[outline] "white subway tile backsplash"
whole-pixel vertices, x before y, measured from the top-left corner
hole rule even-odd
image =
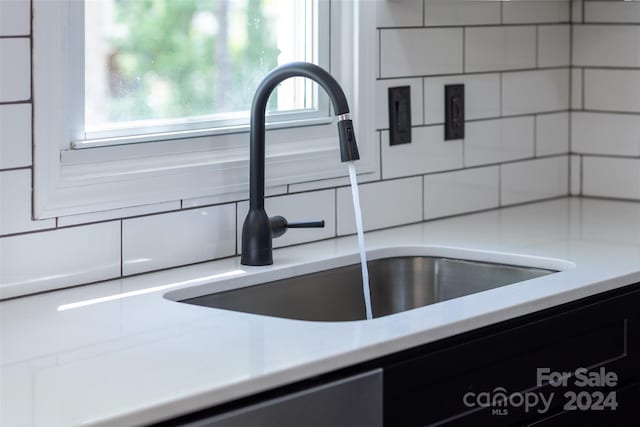
[[[582,109],[583,99],[582,77],[583,73],[583,69],[580,68],[576,69],[571,69],[571,110],[578,110]]]
[[[571,27],[568,25],[546,25],[538,27],[538,67],[551,67],[566,66],[570,65],[571,51]]]
[[[615,2],[608,0],[603,1],[592,1],[584,2],[584,18],[585,22],[628,23],[640,23],[640,2],[634,1]]]
[[[570,155],[570,196],[577,196],[581,194],[582,188],[582,173],[581,168],[582,164],[582,160],[581,156],[575,155]]]
[[[272,241],[274,248],[335,237],[336,226],[335,221],[335,189],[321,191],[309,192],[266,198],[265,203],[265,210],[270,217],[277,216],[283,216],[290,222],[295,222],[317,220],[325,220],[325,228],[293,229],[288,231],[282,236]],[[249,209],[249,202],[245,201],[238,204],[237,215],[237,228],[238,250],[241,251],[241,234],[244,221]]]
[[[504,115],[512,115],[567,110],[569,106],[569,69],[550,69],[542,70],[502,73],[502,106]]]
[[[611,67],[640,67],[640,27],[628,25],[578,25],[574,27],[573,50],[573,65],[596,67],[600,66]]]
[[[180,265],[204,261],[235,254],[236,214],[235,203],[206,208],[202,208],[124,220],[123,225],[123,274],[128,275]]]
[[[467,123],[466,134],[464,145],[464,163],[466,167],[503,162],[533,157],[534,153],[534,120],[532,116],[524,117],[508,118],[480,121]]]
[[[568,156],[560,156],[526,161],[501,165],[501,205],[507,205],[526,202],[548,198],[568,195]]]
[[[471,0],[425,0],[425,23],[427,26],[476,25],[500,24],[501,16],[501,7],[500,2],[495,2]]]
[[[375,93],[371,94],[377,129],[388,129],[387,88],[409,84],[412,98],[413,143],[390,147],[388,131],[378,131],[375,146],[376,169],[360,176],[365,228],[371,230],[472,211],[497,207],[499,203],[509,204],[566,194],[570,177],[572,193],[579,192],[581,156],[571,156],[571,173],[568,156],[521,161],[527,158],[560,154],[568,152],[568,113],[556,113],[582,104],[582,70],[552,69],[530,71],[537,67],[568,67],[570,55],[569,3],[575,3],[573,19],[581,21],[580,1],[377,0],[374,4],[380,45],[371,66],[379,67]],[[95,281],[229,256],[238,252],[240,232],[247,207],[247,193],[226,194],[39,221],[31,221],[31,102],[31,95],[30,2],[26,0],[0,0],[0,105],[0,145],[0,187],[0,234],[11,234],[0,239],[0,297]],[[351,193],[346,177],[267,188],[267,213],[285,216],[289,221],[326,219],[325,229],[292,230],[273,242],[276,247],[355,233]],[[602,129],[589,130],[590,122],[581,131],[589,133],[578,145],[613,154],[630,153],[635,127],[627,122],[636,116],[602,119]],[[444,141],[444,85],[465,83],[467,140]],[[598,9],[598,1],[586,3],[588,19],[633,23],[635,6],[627,5],[622,16],[616,11],[622,4],[610,1],[611,10]],[[595,71],[590,69],[592,86],[586,78],[588,104],[634,110],[633,95],[602,97],[593,89]],[[634,37],[622,34],[628,26],[613,26],[599,43],[633,43]],[[588,66],[605,65],[595,43],[592,50],[584,53]],[[620,47],[606,52],[615,64],[635,64],[634,55],[622,59]],[[638,81],[634,74],[621,83],[609,81],[606,85],[628,85]],[[463,167],[513,161],[507,165]],[[606,74],[608,80],[617,80],[617,74]],[[601,133],[617,138],[604,140]]]
[[[492,74],[462,75],[424,78],[425,124],[441,124],[445,122],[444,101],[445,85],[452,84],[465,84],[465,119],[469,120],[500,117],[500,76],[497,72]]]
[[[0,169],[23,167],[31,165],[31,108],[29,104],[9,104],[7,105],[0,105]]]
[[[462,73],[462,55],[463,43],[462,36],[463,32],[462,28],[437,28],[433,29],[417,28],[410,28],[406,29],[381,29],[381,77],[396,77]]]
[[[640,74],[640,70],[620,70],[586,69],[584,79],[584,99],[585,109],[608,111],[640,112]]]
[[[493,27],[475,27],[467,28],[465,32],[465,72],[476,72],[536,68],[536,29],[532,26],[516,26],[512,27],[497,26]]]
[[[360,200],[363,216],[364,230],[371,230],[422,221],[422,177],[413,177],[411,178],[371,183],[360,186]],[[356,233],[352,196],[350,186],[337,189],[337,229],[338,235],[344,235]]]
[[[631,199],[640,199],[640,159],[600,157],[583,156],[582,185],[582,191],[585,196],[609,197]]]
[[[385,129],[389,128],[388,88],[395,87],[410,86],[411,106],[411,116],[412,126],[423,125],[423,86],[421,78],[413,78],[411,79],[388,79],[376,81],[376,94],[375,98],[376,114],[376,119],[375,121],[377,129]]]
[[[577,153],[590,154],[640,156],[640,117],[635,115],[623,115],[602,113],[580,112],[573,112],[572,117],[572,151]]]
[[[430,175],[425,176],[424,189],[424,219],[429,219],[499,207],[499,166],[491,166]]]
[[[178,210],[180,209],[180,201],[167,202],[112,210],[83,214],[66,216],[58,218],[58,226],[62,227],[65,226],[75,225],[123,218],[127,218],[163,212]]]
[[[569,0],[515,0],[510,2],[503,1],[503,23],[507,24],[530,23],[567,22],[570,20],[570,4]]]
[[[562,113],[546,114],[540,115],[536,117],[536,156],[541,156],[569,153],[569,113],[564,112]]]
[[[31,8],[31,2],[28,0],[2,0],[0,3],[0,36],[11,36],[28,35],[30,32]]]
[[[55,227],[55,219],[36,221],[31,220],[31,169],[16,170],[0,172],[0,235],[10,234],[38,230]]]
[[[0,298],[7,298],[19,295],[104,280],[120,276],[120,222],[109,222],[99,224],[0,238]]]
[[[389,134],[386,130],[382,132],[382,173],[383,179],[387,179],[461,168],[463,164],[462,140],[444,141],[444,126],[438,126],[412,128],[412,140],[411,144],[389,145]]]
[[[423,5],[421,1],[400,1],[376,0],[375,4],[376,8],[376,27],[393,27],[416,26],[422,26],[423,20]]]
[[[0,38],[0,73],[0,102],[9,102],[26,100],[30,98],[30,90],[31,86],[30,79],[30,40],[27,38]]]

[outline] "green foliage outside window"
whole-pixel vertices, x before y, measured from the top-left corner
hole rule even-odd
[[[110,39],[111,49],[108,56],[110,105],[108,113],[112,121],[185,117],[248,110],[256,87],[262,77],[277,65],[278,50],[273,29],[276,23],[265,14],[265,4],[268,0],[114,0],[115,27]],[[275,93],[270,102],[275,103]]]

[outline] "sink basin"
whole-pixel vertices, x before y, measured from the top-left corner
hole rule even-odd
[[[557,272],[553,270],[430,256],[398,256],[368,261],[370,280],[372,307],[374,317],[380,317],[495,288],[535,278]],[[180,300],[184,303],[270,316],[311,321],[350,321],[366,319],[361,277],[360,263],[232,290]]]

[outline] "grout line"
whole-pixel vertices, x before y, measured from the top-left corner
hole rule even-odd
[[[426,21],[424,25],[389,25],[377,26],[376,29],[389,30],[441,29],[477,28],[519,27],[523,27],[539,25],[550,26],[572,25],[571,20],[556,20],[554,21],[537,21],[510,23],[498,23],[476,24],[469,24],[457,25],[453,24],[439,25],[426,25]],[[615,26],[640,26],[640,23],[597,22],[589,22],[588,24]],[[532,2],[537,0],[528,0]]]
[[[424,126],[427,122],[426,105],[426,100],[427,96],[426,91],[426,78],[422,78],[421,80],[422,92],[422,118],[421,122]]]
[[[573,135],[573,112],[569,110],[568,115],[568,150],[570,154],[573,153],[573,143],[572,139]]]
[[[426,182],[426,176],[422,174],[422,181],[421,179],[422,189],[422,198],[421,196],[422,202],[422,220],[425,220],[425,216],[426,212],[425,206],[427,202],[426,194],[425,190],[426,186],[425,180]]]
[[[377,30],[378,34],[378,79],[382,78],[381,68],[382,70],[382,50],[381,43],[382,35],[382,31],[383,30],[379,29]]]
[[[429,74],[399,75],[388,77],[378,77],[377,80],[386,80],[420,78],[454,77],[479,75],[488,74],[511,73],[518,73],[534,71],[566,70],[572,68],[568,65],[560,65],[558,66],[547,66],[543,67],[503,69],[476,71],[466,72],[462,73],[458,72],[449,73]],[[610,67],[589,67],[592,68],[631,70],[640,70],[640,67],[636,68]]]
[[[504,117],[503,102],[503,72],[499,73],[499,100],[500,108],[499,106],[500,117]]]
[[[639,160],[640,160],[640,155],[628,156],[630,155],[607,154],[594,153],[576,152],[574,154],[590,158],[597,158],[616,159]]]
[[[36,140],[35,142],[35,93],[34,72],[35,68],[34,63],[34,51],[33,28],[34,17],[33,14],[33,0],[30,0],[29,15],[29,59],[30,63],[29,68],[30,102],[30,141],[31,149],[30,155],[31,165],[34,165],[31,169],[31,185],[32,189],[30,197],[31,197],[31,216],[35,219],[36,213],[35,209],[36,205],[35,200],[35,187],[36,183],[35,166]],[[59,228],[59,219],[56,217],[55,225],[56,229]]]
[[[584,156],[581,155],[579,158],[580,162],[580,166],[579,187],[579,193],[578,191],[579,196],[583,196],[584,182]]]
[[[465,121],[465,137],[461,139],[462,155],[462,168],[465,169],[466,167],[466,154],[467,140],[466,127],[467,121]]]
[[[537,158],[538,150],[538,140],[537,127],[537,123],[538,119],[536,114],[533,117],[533,132],[534,152],[534,158]]]
[[[235,254],[238,255],[239,244],[238,239],[238,225],[239,227],[238,220],[238,205],[237,201],[234,205],[235,209],[234,208],[235,214],[235,228],[234,232],[235,238]],[[242,232],[239,234],[242,235]]]
[[[124,277],[124,254],[123,252],[124,248],[123,235],[124,221],[120,219],[120,277]]]
[[[586,94],[586,84],[585,79],[586,75],[585,68],[581,68],[581,89],[582,93],[581,100],[581,107],[582,111],[586,111],[585,110],[586,101],[585,103]]]
[[[30,166],[22,166],[20,167],[14,167],[2,169],[0,167],[0,173],[5,172],[19,171],[24,170],[29,170],[33,168]]]
[[[570,68],[569,77],[569,100],[568,123],[567,135],[568,139],[569,163],[568,170],[569,175],[568,184],[569,190],[568,194],[572,195],[572,167],[573,163],[571,154],[572,152],[572,130],[573,116],[572,112],[574,107],[574,62],[573,58],[574,48],[574,30],[573,13],[574,3],[572,0],[570,9],[571,17],[571,21],[569,35],[569,64]]]
[[[462,37],[462,70],[464,74],[466,71],[466,28],[462,27],[463,32]]]
[[[572,153],[573,144],[572,143],[573,120],[574,100],[574,59],[574,36],[573,13],[573,0],[572,2],[571,10],[572,16],[572,22],[570,26],[569,37],[569,47],[570,45],[569,56],[570,71],[569,78],[569,100],[568,123],[568,147],[569,153]],[[569,188],[571,194],[571,166],[573,162],[570,161],[569,174]]]
[[[567,192],[568,196],[571,196],[572,190],[571,192],[572,182],[572,162],[573,164],[572,157],[573,157],[570,153],[567,157],[568,161],[568,173]]]
[[[540,47],[540,43],[539,38],[540,34],[539,29],[539,25],[535,25],[535,62],[536,68],[540,67],[539,55]]]
[[[377,131],[379,143],[378,146],[380,162],[380,180],[383,180],[383,149],[382,144],[383,146],[382,139],[382,132],[384,131]]]
[[[334,187],[334,219],[335,217],[334,226],[334,232],[333,236],[336,237],[338,236],[338,189]]]
[[[0,40],[23,39],[30,39],[32,35],[28,34],[22,34],[20,35],[0,35]]]
[[[640,67],[636,66],[623,66],[601,65],[587,65],[577,64],[578,67],[589,69],[607,71],[639,71]]]
[[[498,206],[501,207],[502,205],[502,167],[500,164],[498,167]]]
[[[426,15],[427,13],[426,0],[423,0],[422,3],[422,27],[426,27]]]
[[[27,100],[11,101],[0,101],[0,106],[23,105],[21,104],[32,104],[32,99],[25,99]]]

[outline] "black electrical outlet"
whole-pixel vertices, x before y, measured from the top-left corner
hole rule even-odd
[[[458,84],[454,85],[445,85],[445,140],[463,139],[465,136],[465,93],[463,84]]]
[[[412,138],[411,129],[411,109],[410,86],[404,86],[400,87],[393,87],[388,89],[389,126],[390,132],[390,145],[394,145],[410,143]]]

